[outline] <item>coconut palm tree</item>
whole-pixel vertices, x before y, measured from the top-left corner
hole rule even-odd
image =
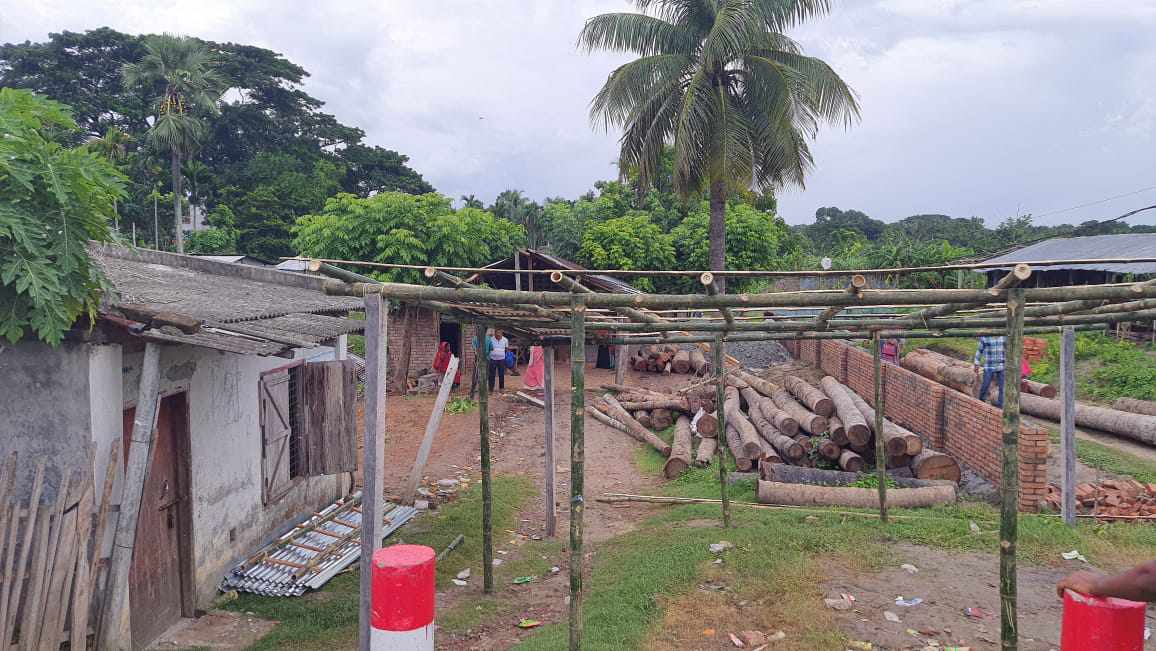
[[[473,194],[461,195],[460,198],[463,203],[463,208],[469,208],[484,209],[484,203]]]
[[[135,140],[131,135],[115,126],[110,126],[103,135],[90,138],[86,144],[93,151],[109,160],[115,166],[127,157],[129,145]],[[114,214],[114,228],[119,234],[119,217],[118,202],[115,198],[113,202]]]
[[[224,79],[216,72],[216,65],[204,43],[193,38],[165,34],[145,39],[145,55],[136,63],[125,64],[122,68],[123,83],[127,89],[139,89],[157,94],[156,113],[148,134],[149,144],[170,154],[176,245],[177,253],[183,253],[181,206],[184,197],[182,163],[199,145],[205,136],[206,126],[200,117],[206,114],[215,115],[220,111],[217,104],[225,88]]]
[[[653,182],[659,171],[664,146],[674,145],[674,187],[684,196],[708,187],[710,203],[710,267],[716,271],[725,268],[725,215],[727,192],[755,187],[767,191],[786,185],[802,186],[813,160],[806,140],[815,138],[820,121],[850,125],[858,118],[858,103],[852,90],[824,61],[803,55],[800,46],[782,33],[790,27],[829,11],[830,0],[633,0],[640,13],[607,13],[588,19],[578,38],[579,47],[587,51],[604,50],[634,53],[640,57],[615,69],[590,104],[591,121],[606,127],[623,127],[619,165],[624,169],[637,169],[643,186]]]

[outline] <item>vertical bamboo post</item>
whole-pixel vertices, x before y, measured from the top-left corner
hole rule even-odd
[[[117,649],[134,648],[131,636],[131,613],[128,582],[135,542],[137,525],[149,463],[152,456],[153,433],[156,426],[161,349],[160,343],[147,342],[145,348],[139,381],[137,400],[121,495],[121,510],[117,523],[106,582],[104,617],[101,627],[98,648]],[[30,518],[27,526],[34,526]]]
[[[555,378],[554,374],[555,354],[553,345],[546,345],[544,349],[544,401],[545,437],[544,444],[546,520],[546,536],[552,538],[556,536],[557,517],[555,504],[556,503],[555,421],[554,405],[555,393]]]
[[[1001,623],[1001,648],[1005,651],[1017,649],[1018,642],[1016,555],[1017,549],[1019,493],[1018,452],[1018,439],[1020,428],[1020,401],[1021,361],[1023,349],[1024,291],[1021,287],[1008,290],[1007,303],[1007,330],[1003,416],[1001,491],[1000,562]]]
[[[615,383],[621,386],[625,383],[626,368],[628,361],[628,350],[629,346],[626,344],[617,344],[617,350],[615,371]]]
[[[878,482],[880,520],[884,523],[888,522],[886,497],[886,480],[887,476],[885,443],[883,435],[884,427],[884,394],[882,378],[882,368],[881,355],[882,341],[877,331],[872,336],[874,397],[874,410],[875,414],[874,425],[876,467]]]
[[[482,551],[483,579],[484,593],[491,594],[494,588],[492,532],[492,495],[490,445],[489,398],[489,371],[488,366],[489,360],[485,353],[486,347],[484,330],[479,337],[475,353],[476,359],[481,360],[477,365],[478,371],[478,400],[479,418],[480,460],[482,480],[482,535],[483,547]]]
[[[383,515],[384,453],[388,375],[386,344],[388,329],[388,305],[378,293],[364,296],[366,323],[366,370],[363,446],[363,477],[360,575],[359,650],[369,651],[371,647],[372,577],[372,555],[381,545],[384,534]]]
[[[1060,389],[1062,404],[1062,409],[1060,422],[1061,448],[1063,463],[1062,488],[1062,515],[1065,522],[1073,527],[1076,523],[1075,476],[1076,464],[1075,417],[1075,381],[1074,377],[1075,355],[1075,332],[1073,327],[1067,326],[1062,329],[1060,364]]]
[[[725,391],[725,361],[723,334],[718,334],[715,338],[712,348],[712,364],[715,376],[716,390],[716,413],[718,424],[718,443],[717,448],[723,527],[730,528],[731,517],[727,486],[726,467],[726,451],[728,447],[726,440]]]
[[[577,651],[581,648],[582,632],[582,611],[581,606],[583,571],[584,455],[584,415],[585,327],[584,314],[586,310],[584,296],[580,294],[571,295],[572,322],[571,327],[571,361],[572,383],[571,410],[571,477],[569,574],[570,586],[569,621],[569,647],[571,651]]]

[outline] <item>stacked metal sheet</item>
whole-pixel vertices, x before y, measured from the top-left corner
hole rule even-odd
[[[296,527],[227,573],[220,586],[221,591],[243,591],[269,596],[300,596],[307,589],[317,589],[358,559],[360,554],[361,496],[359,492],[335,502]],[[385,503],[385,537],[390,535],[416,514],[415,508]]]

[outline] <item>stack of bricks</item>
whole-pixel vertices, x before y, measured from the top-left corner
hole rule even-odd
[[[1002,474],[1002,413],[999,409],[897,366],[885,364],[883,378],[886,417],[921,435],[931,448],[949,453],[989,481],[998,485]],[[830,340],[796,340],[787,347],[800,360],[817,366],[847,385],[870,402],[874,399],[873,361],[870,352],[842,341]],[[1019,439],[1019,509],[1027,511],[1036,511],[1047,498],[1046,468],[1048,445],[1047,430],[1029,425],[1022,425]]]
[[[1081,483],[1076,486],[1076,496],[1077,512],[1091,514],[1106,518],[1117,517],[1156,516],[1156,484],[1144,484],[1132,479],[1124,480],[1105,479],[1096,484],[1090,483]],[[1061,510],[1062,496],[1060,488],[1054,485],[1049,485],[1046,500],[1047,505],[1057,511]]]
[[[1029,364],[1033,364],[1038,361],[1044,358],[1046,354],[1048,345],[1046,340],[1037,338],[1028,337],[1024,337],[1023,343],[1024,353],[1024,357]]]

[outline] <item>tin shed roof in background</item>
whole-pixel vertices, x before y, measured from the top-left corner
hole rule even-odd
[[[1008,269],[1020,262],[1055,260],[1131,258],[1156,258],[1156,233],[1130,233],[1122,234],[1049,239],[985,261],[992,266],[975,270],[981,273],[997,269]],[[1087,270],[1137,274],[1156,274],[1156,263],[1144,262],[1140,263],[1098,263],[1032,266],[1036,271],[1047,271],[1065,269]]]

